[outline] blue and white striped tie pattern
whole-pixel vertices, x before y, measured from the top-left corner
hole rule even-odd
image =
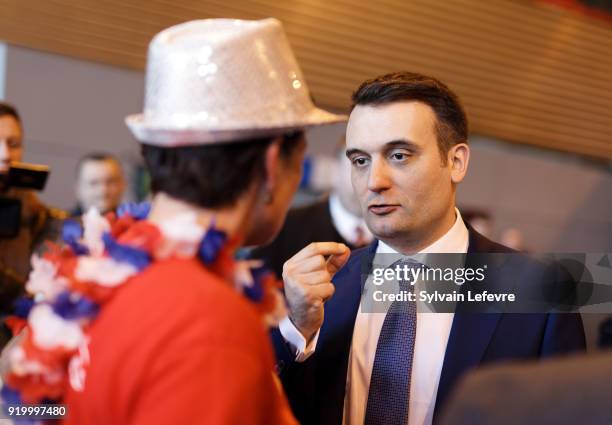
[[[404,301],[394,301],[391,305],[385,318],[378,341],[370,383],[364,425],[406,425],[408,421],[408,402],[410,395],[410,382],[416,334],[417,314],[416,302]],[[403,268],[405,264],[410,268],[419,268],[422,264],[411,260],[403,259],[389,266],[394,269],[398,264]],[[400,290],[412,292],[414,287],[410,281],[399,280]]]

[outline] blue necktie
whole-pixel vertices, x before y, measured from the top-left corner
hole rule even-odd
[[[414,349],[416,334],[416,303],[407,301],[394,301],[391,305],[385,318],[378,341],[370,383],[364,425],[406,425],[408,420],[408,402],[410,395],[410,382]],[[422,265],[414,261],[404,259],[393,264],[390,268],[400,265],[403,269],[405,264],[410,268],[417,268]],[[400,291],[413,292],[413,285],[408,281],[399,280]]]

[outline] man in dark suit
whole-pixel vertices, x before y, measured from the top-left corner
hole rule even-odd
[[[612,421],[612,405],[609,400],[612,389],[612,354],[609,350],[587,355],[580,355],[540,362],[533,362],[518,364],[504,364],[480,369],[467,375],[458,386],[441,417],[441,423],[445,425],[522,425],[526,424],[549,425],[573,425],[577,424],[600,425],[609,425]]]
[[[274,337],[281,379],[298,419],[305,424],[408,424],[431,425],[450,391],[465,372],[482,364],[507,359],[528,359],[585,349],[584,333],[579,315],[542,313],[526,314],[468,312],[461,302],[452,313],[417,313],[414,302],[394,303],[381,315],[365,308],[364,274],[371,273],[371,256],[388,254],[403,255],[415,265],[417,255],[439,253],[467,254],[465,267],[472,266],[470,254],[511,252],[509,248],[493,243],[466,226],[455,206],[456,186],[464,179],[469,161],[467,120],[458,98],[444,84],[430,77],[405,72],[386,75],[364,82],[353,95],[353,106],[347,130],[347,155],[352,165],[352,182],[368,227],[378,240],[369,247],[350,253],[345,245],[329,242],[311,244],[291,258],[284,267],[285,292],[290,313]],[[512,274],[525,267],[538,269],[525,260],[500,271],[499,276]],[[531,287],[529,275],[525,274],[522,285]]]

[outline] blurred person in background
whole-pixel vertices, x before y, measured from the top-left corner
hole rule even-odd
[[[461,208],[463,219],[476,231],[484,236],[488,238],[493,238],[494,234],[494,227],[493,218],[490,212],[482,209],[468,208]]]
[[[80,159],[77,166],[76,196],[77,202],[77,206],[71,210],[70,215],[74,217],[79,216],[88,211],[90,208],[95,207],[102,214],[116,209],[122,201],[126,187],[126,183],[123,170],[120,162],[115,156],[105,153],[90,153]]]
[[[312,204],[290,210],[284,225],[276,239],[270,244],[253,251],[251,257],[262,259],[281,278],[283,264],[296,253],[311,242],[319,242],[323,241],[343,243],[353,249],[362,247],[372,242],[372,236],[363,219],[358,201],[354,193],[350,178],[351,165],[344,154],[345,142],[343,138],[338,145],[335,157],[334,173],[330,173],[332,191],[328,196]]]
[[[66,215],[62,211],[48,207],[41,202],[33,190],[9,187],[7,178],[11,165],[22,161],[24,150],[23,142],[24,134],[21,118],[16,108],[8,103],[0,102],[0,214],[3,218],[3,225],[8,221],[4,214],[18,200],[20,207],[18,229],[14,234],[6,234],[0,235],[0,319],[3,324],[3,318],[12,311],[13,303],[16,298],[23,293],[25,284],[30,268],[30,258],[32,253],[45,238],[52,238],[59,229],[59,223]],[[2,323],[0,331],[0,347],[4,346],[9,336],[8,331]]]
[[[475,230],[487,238],[494,238],[494,229],[495,229],[493,216],[490,212],[484,209],[471,208],[462,209],[462,215],[465,221]],[[502,229],[499,239],[501,244],[518,251],[527,252],[524,243],[523,233],[517,228],[513,227]]]
[[[516,250],[525,252],[529,250],[525,246],[523,234],[520,230],[514,227],[510,227],[505,229],[501,232],[500,241],[503,244]]]
[[[612,423],[612,405],[609,400],[612,389],[612,316],[608,316],[599,326],[598,350],[582,355],[575,355],[557,359],[549,359],[544,361],[495,365],[472,371],[465,376],[454,391],[440,419],[440,425],[521,425],[526,424],[549,425],[572,425],[576,424],[605,425]],[[611,267],[604,253],[604,262],[598,265],[609,270]]]
[[[573,425],[577,424],[600,425],[608,425],[612,423],[612,404],[609,399],[612,392],[612,352],[608,350],[585,355],[577,355],[537,362],[503,364],[475,370],[465,376],[454,392],[440,420],[440,425]]]

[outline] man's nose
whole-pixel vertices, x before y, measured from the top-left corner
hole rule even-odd
[[[387,164],[381,160],[372,160],[371,166],[369,171],[368,182],[368,190],[378,193],[388,189],[391,187],[391,181]]]

